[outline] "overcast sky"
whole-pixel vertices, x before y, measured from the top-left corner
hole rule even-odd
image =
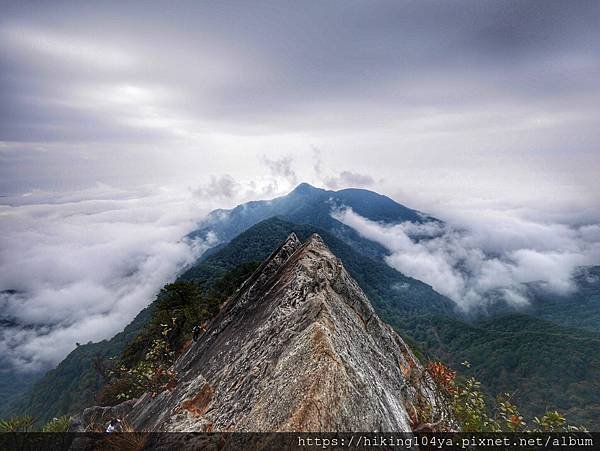
[[[73,2],[0,2],[0,204],[2,247],[0,290],[17,289],[30,293],[25,300],[0,300],[10,304],[11,319],[31,326],[59,311],[63,324],[55,335],[25,329],[22,348],[0,336],[0,345],[22,366],[54,363],[78,341],[104,338],[119,330],[152,298],[152,292],[201,251],[177,242],[209,208],[283,194],[302,180],[333,189],[351,186],[369,188],[466,228],[477,217],[489,233],[497,223],[538,225],[562,231],[546,244],[552,252],[578,252],[599,236],[584,229],[600,222],[600,2],[594,1],[376,1],[222,1],[136,2],[129,1]],[[59,343],[50,357],[44,350],[52,340]],[[151,262],[146,266],[132,269],[136,261]],[[373,230],[355,218],[355,226]],[[62,296],[63,304],[48,301]]]
[[[319,183],[344,171],[371,177],[380,189],[393,195],[444,194],[490,198],[594,202],[600,189],[600,113],[600,4],[596,1],[559,2],[495,1],[464,2],[387,1],[196,2],[3,2],[0,23],[0,109],[0,189],[7,194],[35,189],[70,190],[101,182],[115,186],[175,182],[198,184],[210,177],[228,174],[238,180],[257,179],[269,173],[264,161],[292,157],[299,178]],[[314,174],[314,151],[320,152],[324,174]]]

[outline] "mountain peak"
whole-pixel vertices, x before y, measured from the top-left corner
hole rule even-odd
[[[265,262],[269,262],[271,260],[278,257],[279,254],[281,254],[283,259],[287,259],[295,250],[299,248],[302,244],[295,232],[291,232],[281,245],[277,248]]]
[[[309,244],[322,246],[327,247],[320,235],[316,233],[312,233],[309,237],[306,242],[306,244]]]
[[[409,221],[418,223],[433,219],[422,213],[404,206],[385,196],[372,191],[361,189],[345,189],[337,191],[326,190],[303,182],[286,195],[268,200],[258,200],[239,205],[230,210],[214,210],[199,224],[199,228],[190,234],[190,238],[200,237],[205,238],[211,234],[222,242],[227,242],[259,222],[272,217],[277,216],[294,223],[303,224],[312,224],[339,235],[353,246],[358,246],[371,256],[380,257],[386,253],[383,246],[360,237],[347,226],[331,216],[331,211],[334,206],[351,208],[356,214],[376,222],[399,223]]]
[[[300,243],[300,241],[295,232],[293,232],[287,237],[286,242],[286,243],[291,242],[296,243]]]
[[[323,189],[315,187],[306,182],[301,182],[297,187],[292,190],[290,194],[308,194],[316,192],[320,192],[324,191]]]
[[[318,234],[313,234],[302,244],[293,232],[229,300],[209,326],[205,334],[180,357],[173,367],[178,381],[176,386],[155,396],[146,393],[128,408],[127,420],[138,430],[163,431],[410,431],[413,424],[411,417],[415,409],[424,407],[437,415],[444,415],[438,395],[425,380],[425,372],[403,340],[386,324],[378,318],[365,294]]]

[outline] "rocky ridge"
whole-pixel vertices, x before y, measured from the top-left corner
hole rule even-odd
[[[436,423],[448,418],[444,404],[427,374],[404,341],[377,316],[364,293],[318,235],[313,235],[302,244],[293,233],[255,272],[229,300],[209,326],[205,334],[178,359],[173,367],[178,379],[176,387],[154,396],[147,394],[119,409],[126,409],[126,419],[136,430],[165,431],[412,431],[426,422]],[[94,407],[85,411],[75,422],[81,431],[84,416],[90,418]],[[111,414],[103,409],[102,416]]]

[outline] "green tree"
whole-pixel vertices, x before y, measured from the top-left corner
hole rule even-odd
[[[586,431],[584,427],[571,425],[563,415],[556,411],[547,412],[541,418],[535,417],[531,420],[527,420],[522,416],[518,407],[511,402],[511,395],[505,394],[497,397],[493,400],[489,400],[482,391],[480,382],[473,377],[469,377],[463,383],[456,378],[456,372],[450,369],[440,362],[430,362],[427,366],[427,372],[433,380],[451,408],[454,418],[457,422],[460,431],[465,432],[551,432]],[[465,361],[463,365],[470,368],[470,363]]]
[[[51,420],[42,427],[41,432],[67,432],[71,421],[71,417],[66,415]]]
[[[35,421],[33,417],[29,415],[23,415],[21,416],[14,416],[8,419],[4,419],[0,420],[0,432],[30,432],[34,430]]]

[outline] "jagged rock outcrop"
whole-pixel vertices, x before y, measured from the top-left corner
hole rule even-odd
[[[174,366],[178,379],[177,387],[153,397],[146,393],[133,406],[126,417],[136,430],[167,431],[409,431],[420,421],[442,418],[445,411],[433,385],[404,341],[376,315],[367,297],[318,235],[312,235],[303,245],[293,233],[257,270],[241,287],[212,322],[205,334],[178,359]]]

